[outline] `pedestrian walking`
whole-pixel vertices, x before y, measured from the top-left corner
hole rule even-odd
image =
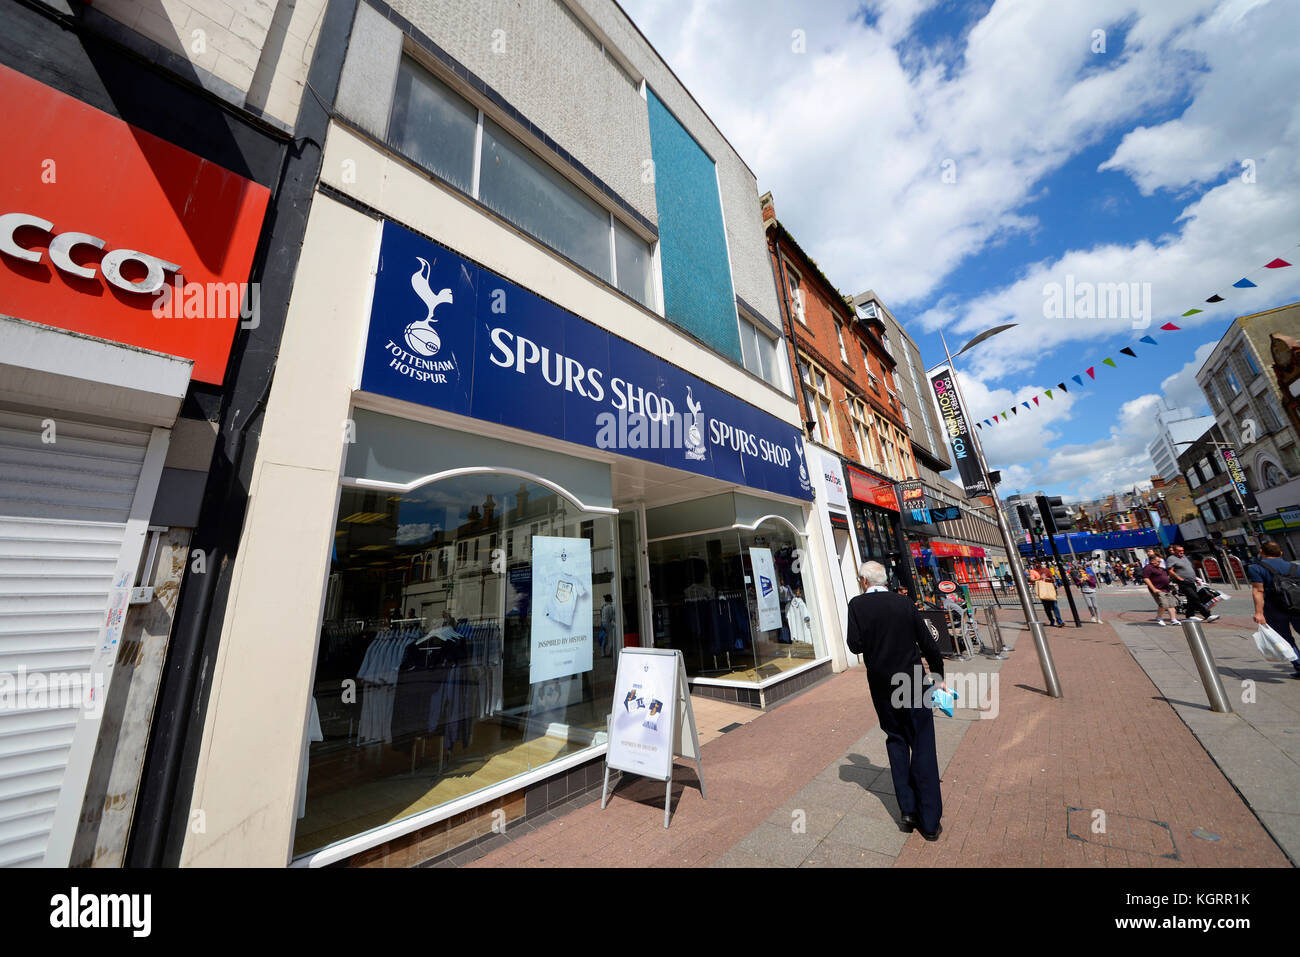
[[[1091,615],[1091,623],[1101,623],[1098,608],[1096,601],[1097,580],[1091,568],[1085,568],[1081,574],[1079,584],[1080,591],[1087,605]]]
[[[1170,555],[1166,563],[1174,588],[1183,594],[1187,602],[1188,612],[1191,617],[1208,622],[1216,621],[1221,617],[1216,614],[1211,614],[1209,609],[1199,598],[1195,568],[1185,553],[1185,546],[1175,545],[1170,548]]]
[[[1266,542],[1261,548],[1261,560],[1247,566],[1247,578],[1251,582],[1254,605],[1254,621],[1258,624],[1266,624],[1295,647],[1300,633],[1300,566],[1283,560],[1281,546],[1275,542]],[[1293,664],[1293,677],[1300,678],[1300,657]]]
[[[1065,628],[1058,607],[1058,596],[1055,582],[1044,562],[1039,562],[1037,568],[1038,576],[1034,583],[1035,596],[1043,605],[1047,619],[1047,624]]]
[[[1172,589],[1170,575],[1163,565],[1163,558],[1158,554],[1152,553],[1147,564],[1142,571],[1142,576],[1157,608],[1157,622],[1162,626],[1177,623],[1175,610],[1177,602]],[[1164,611],[1168,612],[1168,622],[1163,616]]]
[[[862,565],[859,573],[866,591],[850,600],[848,610],[847,646],[852,653],[864,655],[871,698],[885,737],[891,772],[901,816],[900,826],[906,833],[918,829],[927,841],[935,841],[941,833],[942,803],[933,716],[925,690],[917,686],[923,656],[935,685],[945,690],[943,659],[929,626],[908,600],[887,591],[887,573],[881,564],[870,560]],[[897,694],[901,675],[903,688],[913,693]]]

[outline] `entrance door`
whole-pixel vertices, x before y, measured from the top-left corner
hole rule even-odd
[[[654,640],[645,623],[650,621],[648,575],[643,524],[644,508],[637,506],[620,511],[618,519],[619,571],[617,634],[612,646],[615,651],[625,646],[638,647],[654,647]]]

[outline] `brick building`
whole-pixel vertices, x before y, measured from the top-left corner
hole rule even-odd
[[[771,269],[776,284],[789,363],[795,373],[797,400],[804,426],[810,468],[816,488],[816,512],[820,520],[842,625],[846,619],[848,600],[859,592],[857,568],[866,559],[878,560],[889,570],[891,584],[916,589],[910,552],[903,531],[896,482],[918,479],[917,463],[909,441],[894,358],[884,341],[886,326],[877,315],[864,315],[840,292],[777,219],[770,192],[760,199]]]

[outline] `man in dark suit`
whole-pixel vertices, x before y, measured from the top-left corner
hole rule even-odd
[[[941,832],[942,805],[933,720],[928,694],[923,694],[921,664],[923,654],[937,686],[946,689],[942,656],[927,622],[907,598],[890,592],[885,586],[887,572],[879,562],[864,562],[860,572],[866,591],[849,602],[847,644],[850,651],[864,656],[870,693],[886,743],[896,795],[902,815],[901,827],[906,833],[919,828],[925,840],[935,841]]]

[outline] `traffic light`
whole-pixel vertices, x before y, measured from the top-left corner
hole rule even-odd
[[[1023,504],[1019,504],[1015,505],[1021,528],[1027,531],[1033,529],[1033,524],[1029,507]]]
[[[1074,526],[1074,522],[1060,496],[1052,497],[1037,496],[1036,501],[1046,534],[1051,535],[1070,531]]]

